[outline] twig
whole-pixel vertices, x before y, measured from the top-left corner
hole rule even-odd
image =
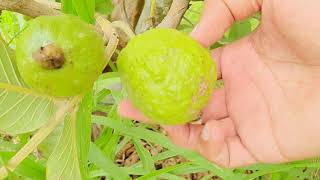
[[[116,49],[119,42],[119,38],[117,33],[115,29],[113,27],[111,23],[106,18],[101,15],[96,14],[96,22],[99,27],[100,25],[100,27],[105,35],[109,38],[108,44],[105,51],[106,61],[107,59],[106,65],[108,62],[111,58]]]
[[[14,171],[17,166],[31,153],[35,150],[40,143],[55,129],[57,125],[63,121],[66,114],[67,113],[72,111],[75,107],[81,100],[81,98],[79,97],[75,97],[70,101],[63,106],[60,107],[53,118],[49,120],[47,124],[38,130],[27,144],[20,149],[9,161],[6,166],[7,170]],[[1,174],[5,176],[7,174],[4,167],[1,167],[0,169],[2,172]],[[0,179],[4,179],[6,177],[0,176]]]
[[[179,24],[184,14],[188,8],[189,6],[189,1],[191,0],[173,0],[172,4],[169,11],[166,16],[162,21],[157,27],[164,28],[176,28]]]
[[[61,8],[61,3],[55,2],[56,1],[42,0],[33,0],[35,1],[48,6],[49,7],[53,9],[60,10]]]
[[[44,4],[42,4],[33,0],[1,0],[0,3],[0,10],[8,10],[13,11],[32,17],[36,17],[42,15],[59,15],[61,12],[52,8],[51,8]]]
[[[128,24],[122,21],[116,21],[112,22],[112,25],[117,28],[118,28],[124,32],[130,39],[134,37],[135,35],[135,34]]]

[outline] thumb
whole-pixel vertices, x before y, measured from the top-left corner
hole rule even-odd
[[[123,117],[133,119],[141,122],[145,122],[145,123],[149,122],[148,118],[136,108],[133,105],[128,99],[125,99],[121,101],[118,107],[118,113]]]
[[[203,13],[200,21],[191,34],[193,37],[206,47],[208,47],[221,38],[227,30],[235,21],[244,19],[252,15],[260,10],[262,4],[262,0],[205,0],[205,5]]]

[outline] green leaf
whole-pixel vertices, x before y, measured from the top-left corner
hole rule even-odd
[[[111,14],[114,8],[114,7],[111,0],[96,0],[96,5],[95,3],[96,9],[96,11],[102,14],[109,15]]]
[[[150,178],[157,177],[161,175],[172,171],[179,168],[183,168],[190,165],[192,163],[186,162],[188,163],[182,163],[174,166],[170,166],[159,170],[156,170],[148,174],[141,177],[137,178],[137,180],[149,180]]]
[[[251,24],[249,19],[243,21],[234,23],[233,25],[226,34],[226,39],[228,42],[232,42],[237,40],[245,36],[250,33],[252,29],[251,28]]]
[[[83,20],[89,23],[94,23],[95,5],[95,1],[93,0],[62,0],[62,10],[64,13],[76,15],[80,17]]]
[[[122,142],[118,143],[116,151],[116,153],[120,152],[123,147],[127,144],[128,144],[131,139],[130,137],[126,136],[120,141]]]
[[[111,138],[108,139],[108,143],[103,147],[103,151],[106,156],[107,156],[112,160],[114,160],[116,153],[115,154],[117,146],[117,145],[121,137],[118,132],[114,132],[111,137]]]
[[[35,162],[32,158],[28,157],[20,163],[18,167],[15,169],[14,173],[23,177],[30,178],[36,180],[41,180],[45,179],[45,168],[42,164],[38,163]],[[0,156],[4,161],[8,161],[15,153],[11,152],[0,152]]]
[[[243,179],[254,179],[262,176],[267,174],[271,174],[281,172],[285,172],[292,171],[296,168],[319,168],[320,166],[320,162],[315,160],[302,160],[304,161],[299,161],[287,163],[279,164],[257,164],[246,167],[240,168],[237,170],[253,170],[255,171],[251,174],[247,175],[248,176]]]
[[[43,157],[48,158],[53,151],[53,148],[51,147],[55,147],[55,146],[58,142],[60,137],[63,132],[63,124],[61,124],[53,130],[44,141],[42,141],[40,145],[39,144],[38,149]]]
[[[76,11],[73,6],[73,0],[61,0],[62,6],[62,12],[67,13],[65,14],[69,14],[78,15]]]
[[[5,141],[1,139],[0,140],[0,152],[14,152],[18,150],[19,149],[19,145],[11,143],[12,142]]]
[[[103,152],[93,143],[91,143],[89,155],[89,160],[96,165],[102,169],[111,176],[115,179],[122,180],[126,180],[131,179],[129,176],[126,171],[124,171],[113,163],[113,161],[103,154]]]
[[[144,148],[141,144],[140,140],[139,140],[135,138],[132,139],[132,140],[138,154],[142,163],[144,168],[145,168],[146,172],[151,172],[155,170],[154,162],[148,150]]]
[[[50,118],[56,110],[54,103],[50,99],[39,96],[28,89],[21,79],[17,69],[12,51],[6,46],[4,42],[0,38],[0,108],[0,131],[13,135],[20,134],[33,131],[37,129],[46,123]]]
[[[198,22],[199,22],[203,8],[204,8],[204,3],[199,1],[200,2],[190,2],[190,6],[191,5],[187,11],[186,12],[180,24],[177,29],[181,31],[186,33],[190,33]]]
[[[26,20],[25,20],[23,15],[13,12],[4,10],[1,12],[0,19],[0,32],[6,43],[7,41],[8,45],[10,42],[10,46],[15,47],[15,38],[23,29],[26,23]]]
[[[180,168],[173,171],[170,173],[177,174],[187,174],[201,172],[205,172],[208,170],[206,169],[205,169],[202,167],[198,165],[191,165],[193,166],[188,166],[184,168]]]
[[[164,173],[158,176],[162,179],[173,180],[185,180],[185,178],[181,177],[178,176],[173,174],[168,173]]]
[[[223,178],[230,177],[234,175],[231,171],[231,170],[224,169],[217,166],[208,161],[198,154],[198,153],[180,148],[170,142],[170,140],[165,136],[156,132],[148,130],[143,128],[135,127],[130,127],[121,121],[117,121],[106,117],[95,116],[94,115],[92,119],[94,123],[95,123],[107,126],[119,131],[124,134],[133,138],[143,139],[150,142],[156,143],[167,149],[185,157],[196,164],[201,166],[201,167],[213,172],[217,175]]]
[[[288,174],[284,172],[278,172],[280,173],[275,173],[270,175],[269,180],[284,180],[288,179]]]
[[[84,20],[89,23],[94,23],[95,5],[95,1],[93,0],[72,0],[74,9],[75,9],[78,15],[79,16]]]
[[[51,180],[62,179],[86,179],[88,175],[87,164],[88,155],[91,135],[91,118],[92,100],[92,96],[89,92],[84,98],[81,103],[79,107],[77,112],[74,112],[67,117],[64,123],[64,128],[58,144],[57,144],[49,158],[47,165],[47,179]]]

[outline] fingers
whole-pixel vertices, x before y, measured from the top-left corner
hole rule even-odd
[[[252,15],[261,9],[262,0],[205,0],[205,7],[201,18],[199,23],[196,27],[192,33],[192,36],[196,39],[202,44],[206,47],[208,47],[221,38],[228,28],[237,20],[241,20],[248,17],[248,16]]]
[[[127,99],[125,99],[121,101],[118,107],[118,111],[121,116],[127,118],[136,120],[142,122],[148,122],[148,118],[144,115],[137,109],[133,106],[133,104]]]
[[[194,124],[196,125],[190,124],[185,124],[187,125],[175,126],[163,126],[169,137],[172,141],[173,143],[181,147],[192,150],[196,151],[197,150],[198,142],[199,137],[202,131],[203,127],[202,125]]]
[[[234,125],[230,118],[225,118],[225,119],[218,121],[213,120],[206,123],[205,126],[199,125],[170,126],[164,127],[172,141],[179,146],[193,150],[197,151],[209,160],[214,162],[222,166],[227,167],[236,167],[248,165],[255,163],[256,161],[250,153],[245,147],[237,135]]]
[[[222,88],[214,90],[210,98],[207,106],[203,109],[202,118],[202,122],[204,122],[204,123],[211,119],[217,120],[225,118],[228,116],[226,101],[226,93],[224,88]]]
[[[229,167],[233,168],[236,167],[249,165],[255,163],[256,161],[250,153],[242,143],[240,139],[236,134],[235,127],[229,117],[225,119],[220,121],[209,121],[203,129],[200,140],[199,150],[200,154],[201,154],[209,160],[214,162],[224,167]]]
[[[227,113],[226,98],[225,90],[226,89],[223,88],[219,89],[215,89],[212,94],[206,107],[204,108],[201,119],[201,123],[203,123],[209,120],[210,119],[217,119],[215,120],[221,119],[227,117]],[[213,51],[212,52],[212,56],[217,65],[217,75],[218,79],[222,79],[221,66],[221,53],[222,55],[223,48],[218,48]]]
[[[237,135],[233,121],[229,117],[218,121],[214,120],[210,120],[204,125],[191,125],[191,124],[180,126],[164,126],[164,128],[167,132],[172,141],[179,146],[192,150],[197,151],[205,157],[210,160],[222,166],[227,167],[237,167],[251,164],[256,162],[249,152],[241,142],[241,141]],[[128,100],[125,100],[120,103],[119,108],[119,112],[122,116],[140,121],[147,122],[149,118],[147,118],[135,108]]]

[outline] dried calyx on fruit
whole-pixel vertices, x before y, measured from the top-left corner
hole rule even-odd
[[[41,46],[39,50],[33,53],[33,57],[35,61],[37,61],[42,68],[47,69],[57,69],[61,68],[64,64],[65,60],[64,53],[62,49],[52,44],[49,44],[45,46]]]

